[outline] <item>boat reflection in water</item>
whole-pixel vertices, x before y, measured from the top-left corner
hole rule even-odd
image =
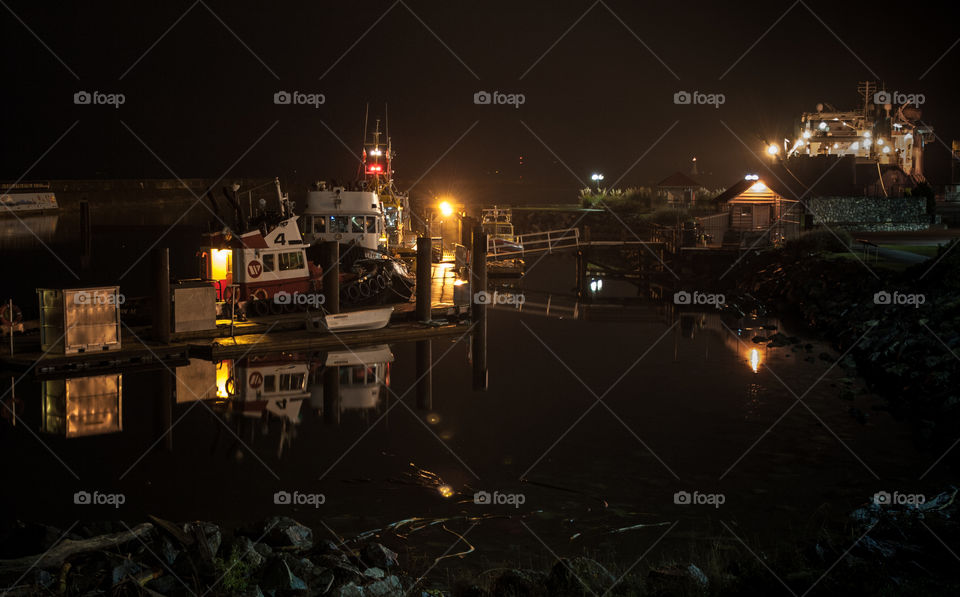
[[[767,359],[768,347],[766,342],[756,343],[752,340],[756,337],[767,338],[775,334],[780,327],[780,319],[767,317],[747,317],[733,319],[718,312],[698,312],[684,311],[679,316],[679,333],[684,337],[692,339],[699,333],[713,333],[722,339],[726,347],[737,355],[753,373],[758,373]]]
[[[113,374],[76,378],[47,380],[42,383],[42,430],[47,433],[73,438],[122,432],[122,373]]]
[[[390,365],[395,356],[387,344],[326,353],[274,353],[212,363],[195,359],[188,365],[177,369],[176,403],[180,404],[200,400],[208,403],[246,441],[252,442],[258,437],[279,436],[277,451],[278,458],[297,436],[298,430],[305,418],[316,416],[327,421],[339,422],[341,414],[353,412],[366,416],[378,412],[385,388],[390,384]]]
[[[56,234],[59,215],[55,214],[46,214],[44,215],[32,215],[15,218],[0,217],[0,248],[5,250],[28,249],[53,244]]]

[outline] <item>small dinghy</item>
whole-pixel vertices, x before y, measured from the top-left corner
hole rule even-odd
[[[389,323],[394,308],[391,306],[381,308],[353,311],[345,313],[324,315],[310,318],[308,322],[308,329],[312,331],[321,331],[340,332],[381,329]]]

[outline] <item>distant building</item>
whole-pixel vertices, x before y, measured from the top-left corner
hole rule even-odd
[[[656,186],[657,190],[661,197],[665,197],[669,203],[677,205],[692,205],[696,200],[696,191],[702,187],[700,183],[684,173],[678,171],[661,181]]]

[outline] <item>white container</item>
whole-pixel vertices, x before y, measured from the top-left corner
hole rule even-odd
[[[44,432],[64,436],[69,438],[122,432],[122,374],[113,374],[89,377],[43,381],[43,415],[42,428]]]
[[[37,289],[40,309],[41,348],[45,353],[70,354],[90,352],[116,351],[121,349],[120,304],[124,301],[117,285],[76,289]]]

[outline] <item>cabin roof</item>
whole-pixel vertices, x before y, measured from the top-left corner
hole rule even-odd
[[[678,171],[658,183],[656,187],[665,188],[699,188],[703,185],[685,174]]]

